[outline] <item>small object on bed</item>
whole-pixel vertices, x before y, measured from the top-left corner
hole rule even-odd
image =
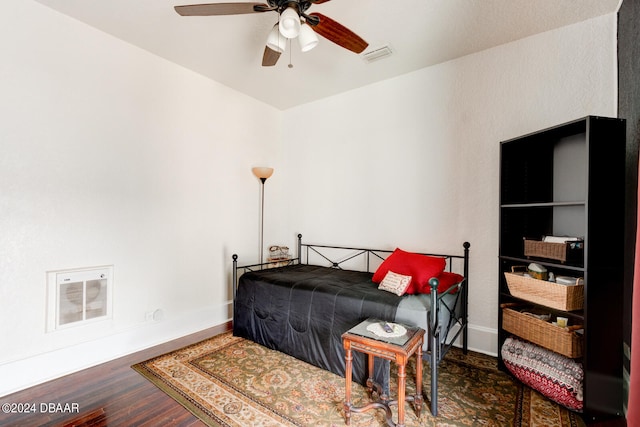
[[[269,247],[269,255],[267,258],[267,268],[274,268],[289,265],[291,259],[291,255],[289,253],[289,248],[286,246],[273,245]]]
[[[269,257],[266,259],[270,262],[285,260],[291,259],[291,255],[289,253],[289,248],[286,246],[273,245],[269,247]]]
[[[402,275],[389,270],[386,274],[384,278],[378,287],[378,289],[386,291],[391,292],[399,296],[402,296],[410,285],[412,280],[412,276]]]

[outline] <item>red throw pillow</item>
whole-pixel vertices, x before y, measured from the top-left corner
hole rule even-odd
[[[438,287],[438,292],[444,292],[452,286],[460,282],[465,278],[461,275],[456,273],[451,272],[443,271],[437,278],[439,282]],[[419,293],[430,294],[431,290],[431,286],[427,283],[426,285],[419,288],[418,291]],[[454,288],[450,293],[456,293],[458,290],[458,288]]]
[[[412,280],[405,293],[410,294],[418,293],[421,286],[427,285],[430,278],[438,276],[444,270],[446,263],[445,259],[441,257],[435,257],[409,252],[396,248],[393,253],[383,261],[374,274],[372,280],[376,283],[380,283],[384,278],[389,270],[399,274],[411,276]]]

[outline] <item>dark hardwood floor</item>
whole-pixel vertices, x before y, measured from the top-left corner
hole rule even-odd
[[[231,329],[231,322],[123,357],[101,365],[88,369],[0,398],[0,404],[35,404],[36,413],[6,413],[0,410],[0,426],[40,427],[45,426],[53,427],[90,426],[94,427],[143,426],[163,426],[206,427],[206,425],[175,401],[131,368],[132,365],[205,339]],[[609,422],[597,423],[596,427],[626,427],[625,419],[618,419]],[[72,411],[77,404],[78,412],[56,412],[57,408],[64,410],[67,403]],[[47,409],[41,414],[40,409]]]
[[[12,394],[0,398],[0,404],[28,404],[30,409],[35,409],[37,413],[5,413],[6,405],[0,413],[0,426],[38,427],[43,426],[191,426],[203,427],[205,424],[131,368],[131,365],[205,339],[231,329],[231,323],[227,323],[157,346]]]

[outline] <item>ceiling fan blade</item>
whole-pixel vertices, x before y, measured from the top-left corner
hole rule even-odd
[[[262,66],[274,66],[277,62],[281,54],[281,53],[271,49],[267,46],[264,51],[262,63]]]
[[[312,0],[310,1],[314,4],[320,4],[325,3],[331,0]]]
[[[310,26],[313,30],[325,38],[355,53],[360,53],[366,49],[368,45],[368,43],[356,34],[347,28],[335,21],[319,13],[314,12],[308,15],[319,19],[318,24]]]
[[[269,5],[262,3],[225,3],[203,4],[189,5],[175,6],[174,8],[179,15],[186,16],[203,16],[224,15],[247,14],[267,11],[272,9]]]

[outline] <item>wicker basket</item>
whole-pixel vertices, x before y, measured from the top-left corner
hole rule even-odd
[[[584,284],[581,283],[582,279],[576,279],[576,285],[563,285],[548,281],[535,279],[530,277],[525,277],[524,273],[514,272],[504,272],[508,288],[512,296],[542,305],[560,310],[570,311],[583,309],[584,299]],[[511,267],[514,270],[518,267]]]
[[[563,355],[572,358],[578,358],[582,356],[583,343],[582,336],[576,333],[574,329],[579,329],[583,326],[574,326],[570,328],[561,328],[548,322],[503,306],[502,311],[503,315],[502,328],[506,331],[518,336],[524,339]]]
[[[527,257],[534,257],[555,260],[565,263],[567,260],[576,259],[583,254],[581,247],[572,249],[572,244],[579,243],[579,242],[556,243],[539,241],[525,238],[524,241],[524,255]]]

